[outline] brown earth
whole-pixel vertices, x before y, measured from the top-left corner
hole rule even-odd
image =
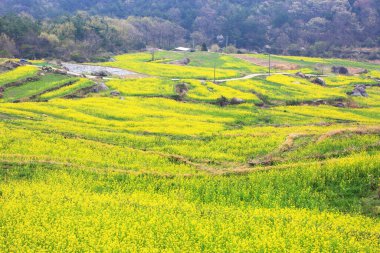
[[[347,67],[347,68],[349,72],[349,74],[353,74],[354,75],[359,74],[363,74],[364,69],[360,68],[351,67]]]
[[[370,63],[380,64],[380,60],[373,60],[369,62],[372,62]]]
[[[290,63],[279,61],[277,61],[271,60],[271,66],[276,69],[283,70],[295,70],[300,68],[298,65]],[[233,55],[236,57],[240,59],[245,60],[249,62],[260,66],[267,67],[268,65],[268,59],[261,59],[255,58],[251,56],[245,55]]]

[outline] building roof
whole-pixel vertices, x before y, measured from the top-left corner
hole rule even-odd
[[[191,51],[191,48],[180,47],[178,47],[174,49],[177,51]]]

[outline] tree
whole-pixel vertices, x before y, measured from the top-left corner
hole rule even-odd
[[[377,0],[251,0],[196,0],[192,1],[184,0],[146,0],[142,1],[106,0],[1,0],[0,5],[0,34],[5,34],[15,45],[19,54],[51,55],[65,58],[72,52],[79,52],[87,57],[96,54],[110,54],[145,48],[149,45],[155,47],[170,49],[181,44],[201,45],[203,43],[210,45],[217,43],[217,35],[223,35],[224,39],[220,46],[224,47],[230,42],[241,48],[260,51],[268,44],[278,53],[300,52],[300,48],[305,47],[303,52],[316,53],[320,45],[325,45],[331,53],[336,53],[331,49],[342,47],[372,47],[379,46],[380,28],[380,6]],[[20,15],[12,15],[6,13],[28,13]]]
[[[219,52],[220,51],[220,47],[216,44],[213,44],[210,49],[211,52]],[[203,49],[202,51],[204,51]]]
[[[5,34],[0,34],[0,57],[12,57],[18,54],[18,53],[15,42]]]
[[[208,51],[208,49],[206,43],[202,43],[201,50],[202,51]]]
[[[224,50],[225,53],[230,54],[236,54],[238,53],[238,49],[234,46],[232,45],[228,45],[230,46],[227,46]]]

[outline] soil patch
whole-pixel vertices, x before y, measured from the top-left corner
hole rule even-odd
[[[280,61],[272,60],[271,59],[271,64],[272,68],[278,69],[281,70],[296,70],[300,68],[297,64],[294,64]],[[256,65],[267,67],[268,65],[268,59],[261,59],[255,58],[251,56],[245,55],[233,55],[236,57],[240,59],[245,60]]]

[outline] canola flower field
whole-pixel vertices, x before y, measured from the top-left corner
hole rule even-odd
[[[9,84],[16,81],[28,78],[33,76],[37,73],[38,69],[36,67],[32,66],[23,66],[21,67],[16,69],[12,71],[7,72],[0,75],[0,87],[5,86],[3,85]]]
[[[174,78],[191,78],[212,80],[214,77],[214,66],[212,65],[206,67],[202,66],[180,66],[166,63],[167,60],[163,61],[158,59],[152,62],[152,56],[148,53],[139,53],[137,54],[129,54],[116,56],[114,62],[101,63],[104,66],[122,68],[137,72],[138,73],[161,77]],[[236,66],[230,66],[229,68],[218,66],[217,70],[215,73],[215,77],[218,79],[238,77],[242,76],[244,72],[237,69],[236,70]],[[258,65],[256,69],[261,69]]]
[[[326,86],[319,86],[310,80],[291,75],[264,75],[245,80],[232,80],[216,84],[199,78],[208,66],[207,53],[188,54],[192,57],[193,66],[166,65],[168,61],[182,59],[176,52],[160,52],[156,55],[162,62],[143,62],[150,54],[134,54],[115,57],[117,66],[153,76],[131,79],[92,80],[53,74],[41,75],[37,66],[23,66],[0,74],[0,79],[5,90],[0,108],[0,252],[368,252],[378,252],[380,245],[380,201],[378,194],[380,175],[380,88],[376,79],[365,75],[325,76]],[[208,62],[217,61],[218,70],[234,73],[260,73],[259,67],[228,55],[210,54]],[[368,97],[354,97],[347,94],[358,84],[366,84]],[[227,99],[240,98],[244,103],[220,106],[220,97]],[[91,88],[103,81],[110,89],[94,94]],[[186,88],[186,95],[178,96],[178,84]],[[34,77],[36,81],[27,81],[26,77]],[[17,81],[16,87],[8,85]],[[116,90],[121,95],[111,95]]]

